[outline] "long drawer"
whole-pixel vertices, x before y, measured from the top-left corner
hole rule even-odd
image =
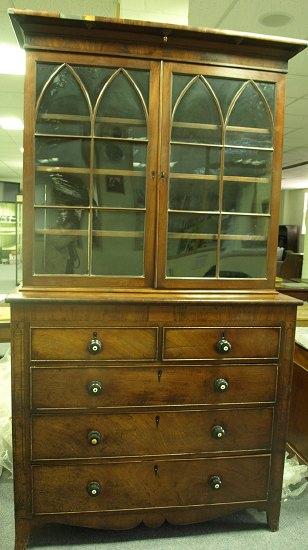
[[[57,408],[86,408],[142,406],[208,404],[275,402],[277,365],[272,364],[258,365],[190,366],[170,366],[172,365],[137,367],[35,367],[31,369],[32,377],[32,409]]]
[[[102,361],[107,360],[121,360],[125,361],[148,360],[155,360],[157,357],[157,336],[158,332],[157,328],[133,327],[128,328],[118,327],[109,328],[105,327],[87,328],[64,328],[32,328],[31,333],[31,358],[34,360],[87,360],[89,361],[96,360]],[[91,350],[91,341],[98,341],[98,344]]]
[[[225,329],[219,327],[183,328],[176,327],[174,328],[165,328],[164,335],[163,358],[167,360],[181,359],[188,360],[239,359],[277,359],[279,355],[280,333],[280,327],[229,327]]]
[[[136,461],[99,465],[33,466],[34,513],[55,513],[135,509],[144,508],[148,509],[160,507],[164,508],[208,504],[265,500],[267,496],[269,457],[260,455],[247,457],[180,460]]]
[[[58,459],[155,455],[254,450],[269,450],[271,446],[272,408],[264,409],[236,409],[224,410],[139,413],[82,415],[44,415],[34,416],[32,422],[32,459]]]

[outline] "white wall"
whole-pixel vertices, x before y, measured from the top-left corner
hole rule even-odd
[[[308,186],[306,189],[286,190],[282,191],[282,197],[280,215],[280,224],[287,225],[298,225],[300,229],[299,240],[299,252],[304,252],[304,244],[305,236],[301,235],[301,230],[303,214],[304,195],[308,190]]]

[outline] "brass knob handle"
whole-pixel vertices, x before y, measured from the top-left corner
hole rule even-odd
[[[226,432],[224,428],[223,427],[219,425],[216,425],[212,427],[211,432],[213,438],[219,439],[225,436]]]
[[[94,481],[87,484],[87,491],[89,495],[93,497],[98,496],[101,492],[101,486],[99,482]]]
[[[230,342],[224,338],[222,338],[217,342],[216,347],[217,351],[222,354],[227,353],[231,350],[232,347]]]
[[[102,438],[101,434],[100,432],[96,430],[93,430],[88,433],[87,438],[90,444],[94,446],[99,444],[101,442]]]
[[[215,391],[220,392],[224,392],[228,390],[229,386],[229,385],[228,381],[223,378],[219,378],[214,381],[214,387]]]
[[[99,381],[90,381],[87,386],[87,387],[89,394],[94,396],[99,394],[102,392],[103,386],[101,382]]]
[[[102,342],[97,338],[97,333],[95,332],[93,333],[93,337],[91,340],[88,345],[88,351],[92,354],[97,354],[101,352],[103,348]]]
[[[209,481],[209,484],[213,490],[218,490],[220,489],[222,485],[222,481],[219,475],[214,475],[210,477],[208,483]]]

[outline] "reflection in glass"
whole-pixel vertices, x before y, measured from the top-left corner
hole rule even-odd
[[[237,92],[243,84],[245,82],[242,80],[237,80],[229,78],[211,77],[207,76],[206,78],[208,82],[212,88],[219,102],[222,111],[224,116],[226,115],[231,102]]]
[[[258,182],[258,183],[249,182],[225,181],[223,188],[223,211],[230,212],[257,213],[268,214],[269,212],[271,189],[271,184]]]
[[[74,70],[80,78],[84,85],[89,95],[91,102],[93,108],[101,90],[107,81],[116,69],[107,67],[96,67],[76,65],[72,65]]]
[[[36,166],[44,169],[44,167],[69,167],[88,168],[90,161],[90,145],[89,140],[58,138],[49,138],[41,137],[36,139],[36,149],[35,153],[36,157]]]
[[[70,174],[55,170],[50,172],[36,172],[35,191],[35,204],[78,206],[89,206],[89,176],[84,174]]]
[[[179,233],[202,234],[212,235],[217,234],[218,228],[218,215],[206,214],[195,214],[179,213],[175,213],[169,212],[169,218],[168,229],[169,233]]]
[[[95,168],[121,170],[140,171],[144,172],[146,167],[146,161],[147,145],[139,143],[102,140],[97,140],[95,143]]]
[[[229,240],[221,241],[220,256],[220,271],[219,276],[225,278],[263,278],[266,276],[267,256],[267,248],[266,241]]]
[[[93,236],[92,275],[119,276],[142,276],[144,273],[143,258],[144,254],[143,245],[144,247],[143,239],[138,238],[110,236],[106,237],[97,236],[94,231]]]
[[[214,175],[218,176],[220,169],[220,155],[221,153],[219,148],[209,147],[183,145],[172,145],[171,149],[170,168],[170,173],[185,173],[202,175]]]
[[[98,229],[105,230],[110,232],[113,231],[116,233],[120,231],[123,232],[133,232],[137,234],[133,237],[143,238],[144,226],[144,212],[132,212],[122,211],[116,212],[112,211],[102,211],[98,209],[94,210],[97,221],[96,228]]]
[[[269,82],[257,82],[257,84],[259,88],[264,95],[268,103],[272,113],[272,114],[274,118],[275,110],[275,95],[276,87],[275,83]]]
[[[37,133],[60,134],[90,135],[90,117],[89,106],[83,91],[80,86],[72,70],[65,66],[58,71],[48,84],[41,99],[38,110],[36,129]]]
[[[169,208],[176,210],[214,211],[218,210],[219,205],[218,201],[219,195],[218,183],[214,181],[190,180],[187,181],[170,178],[169,187]]]
[[[169,238],[168,240],[166,277],[186,277],[190,278],[215,277],[216,267],[216,242],[214,241],[199,239],[177,239]]]
[[[227,235],[239,235],[246,236],[248,241],[251,235],[252,240],[258,237],[258,240],[266,240],[268,231],[268,218],[266,217],[253,216],[233,215],[222,215],[221,228],[221,233]]]
[[[145,216],[143,212],[117,212],[103,211],[96,209],[93,214],[93,236],[92,243],[93,247],[92,260],[92,273],[99,275],[111,275],[142,276],[144,272],[143,262],[144,240],[144,222]]]
[[[235,103],[227,122],[226,143],[229,145],[242,145],[247,146],[272,147],[272,125],[269,111],[262,95],[253,83],[249,82],[243,89]]]
[[[212,94],[203,77],[192,78],[191,84],[177,105],[173,116],[172,139],[174,141],[196,142],[203,143],[221,143],[221,121],[218,109]],[[201,125],[206,127],[200,127]]]
[[[268,151],[244,149],[235,149],[226,147],[225,152],[224,175],[227,176],[234,176],[254,178],[269,178],[272,170],[272,152]]]
[[[144,176],[108,175],[98,175],[94,177],[93,194],[93,204],[100,206],[124,208],[145,208],[145,192],[146,184]]]
[[[88,248],[87,243],[88,239],[87,235],[88,227],[88,212],[81,209],[54,209],[35,208],[35,235],[34,258],[34,273],[39,274],[88,274]]]
[[[107,86],[100,100],[99,106],[97,111],[95,129],[95,135],[99,136],[141,138],[146,139],[146,117],[144,107],[140,96],[135,85],[131,81],[126,72],[120,71],[111,81]]]
[[[45,63],[38,62],[36,66],[36,98],[37,100],[45,84],[56,70],[61,66],[57,65],[59,64]]]

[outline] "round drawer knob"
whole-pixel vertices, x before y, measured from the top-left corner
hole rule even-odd
[[[218,378],[220,379],[216,379],[214,383],[214,387],[215,391],[222,392],[223,392],[227,391],[229,387],[229,383],[224,379],[222,378]]]
[[[94,333],[92,338],[88,346],[88,351],[92,354],[97,354],[101,352],[103,347],[102,343],[97,337],[96,333]]]
[[[212,427],[211,432],[213,438],[218,439],[222,438],[224,437],[226,433],[224,428],[223,427],[219,425],[216,425]]]
[[[94,396],[99,394],[102,392],[103,386],[101,382],[99,381],[90,381],[87,386],[87,387],[89,394]]]
[[[214,490],[218,490],[220,489],[222,485],[222,481],[219,475],[214,475],[209,478],[209,484]]]
[[[232,347],[230,342],[224,338],[222,338],[217,342],[216,347],[217,351],[222,354],[227,353],[231,350],[231,346]]]
[[[94,497],[99,495],[101,492],[101,486],[99,482],[93,481],[94,482],[90,482],[87,486],[87,491],[89,495]]]
[[[101,434],[99,431],[93,430],[89,432],[87,437],[90,444],[94,446],[99,444],[101,442],[102,438]]]

